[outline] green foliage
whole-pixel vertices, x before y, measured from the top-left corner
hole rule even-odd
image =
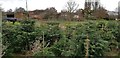
[[[32,20],[27,20],[20,22],[20,24],[17,23],[13,24],[15,25],[4,22],[3,23],[3,41],[3,45],[7,47],[5,50],[5,53],[10,55],[14,53],[20,53],[18,52],[28,51],[31,45],[37,40],[39,40],[41,45],[42,44],[44,40],[44,47],[42,46],[42,47],[38,52],[34,53],[34,55],[36,58],[40,56],[82,56],[80,57],[85,56],[86,52],[86,45],[84,44],[89,44],[84,41],[88,38],[90,40],[89,45],[89,56],[91,57],[104,56],[105,52],[109,52],[110,51],[114,48],[115,49],[119,49],[120,47],[120,28],[120,22],[118,21],[88,21],[82,22],[75,24],[73,22],[73,26],[72,24],[67,24],[62,26],[67,28],[64,29],[64,30],[60,27],[59,23],[55,22],[50,22],[44,25],[40,25],[39,27],[35,27],[34,23],[36,23]]]
[[[111,51],[112,47],[113,48],[117,49],[119,41],[118,39],[119,33],[119,22],[115,21],[114,22],[110,21],[100,21],[96,22],[94,21],[90,21],[88,22],[80,23],[76,25],[68,25],[67,24],[66,29],[67,30],[63,31],[62,35],[63,35],[62,39],[60,39],[57,43],[50,47],[51,50],[52,48],[52,52],[56,55],[54,56],[85,56],[86,51],[85,50],[85,43],[86,45],[85,40],[87,39],[87,35],[89,40],[90,40],[89,44],[90,42],[89,51],[89,56],[93,57],[102,56],[106,56],[104,55],[105,53],[106,52]]]
[[[20,53],[26,50],[29,50],[30,49],[30,45],[33,44],[34,40],[35,41],[36,36],[36,32],[34,32],[34,28],[35,30],[34,25],[34,21],[30,20],[28,20],[30,21],[26,20],[22,22],[20,22],[20,25],[6,25],[4,22],[3,24],[2,28],[3,27],[2,33],[3,31],[3,45],[7,48],[4,50],[5,54],[5,55],[11,53]]]
[[[59,40],[62,36],[61,31],[59,27],[59,23],[47,23],[46,25],[42,25],[36,29],[37,35],[37,36],[39,39],[37,40],[42,40],[43,42],[43,37],[44,35],[44,39],[45,43],[44,42],[45,46],[49,43],[51,43],[47,46],[50,46],[54,44],[54,42],[59,41]]]
[[[35,56],[55,56],[53,52],[48,51],[49,49],[50,48],[47,48],[43,49],[43,50],[36,53],[35,52]]]
[[[110,24],[106,21],[95,22],[97,23],[93,22],[95,21],[91,21],[89,22],[83,23],[78,25],[77,28],[77,29],[76,33],[77,31],[76,35],[78,39],[79,37],[81,40],[85,40],[87,37],[88,34],[88,39],[90,39],[90,40],[89,55],[92,56],[96,56],[94,57],[99,56],[104,56],[104,53],[108,51],[110,48],[109,49],[110,46],[109,45],[111,44],[111,40],[112,42],[115,38],[112,32],[107,29],[111,29],[110,30],[113,28],[107,28],[107,24],[108,25]],[[115,23],[113,27],[117,26],[115,25]],[[115,32],[117,32],[116,30]]]

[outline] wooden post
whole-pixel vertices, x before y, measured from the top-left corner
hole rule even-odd
[[[43,50],[44,48],[44,31],[43,33]]]
[[[89,45],[90,39],[89,41],[88,36],[87,34],[87,39],[85,40],[86,44],[86,48],[85,46],[86,51],[85,58],[88,58],[89,54]]]
[[[29,19],[29,15],[28,6],[27,0],[26,1],[26,7],[27,15],[27,19]]]
[[[43,32],[43,50],[42,50],[44,54],[44,30]]]

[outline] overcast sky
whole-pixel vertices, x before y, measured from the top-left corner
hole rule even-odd
[[[58,11],[62,11],[60,10],[65,9],[65,5],[68,0],[28,0],[28,9],[30,10],[41,9],[45,9],[49,7],[55,7]],[[0,0],[0,4],[2,4],[2,9],[3,7],[5,11],[9,9],[13,9],[13,10],[17,7],[21,7],[25,8],[25,6],[26,8],[25,3],[26,5],[25,0]],[[114,9],[118,7],[118,1],[120,1],[120,0],[100,0],[101,4],[108,10],[113,11],[116,10]],[[75,1],[79,4],[79,8],[84,8],[84,4],[85,0],[73,0]]]

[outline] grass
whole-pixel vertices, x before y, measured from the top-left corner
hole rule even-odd
[[[36,20],[35,26],[36,25],[37,26],[46,25],[48,23],[53,22],[58,23],[63,26],[64,24],[64,26],[69,25],[74,25],[72,26],[79,24],[80,23],[93,22],[113,22],[114,21],[115,23],[115,20],[90,20],[78,21],[44,21]],[[120,21],[119,20],[119,22],[120,22]]]

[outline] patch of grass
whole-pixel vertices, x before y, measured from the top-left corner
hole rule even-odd
[[[90,20],[78,21],[44,21],[36,20],[35,26],[36,25],[38,27],[42,25],[46,25],[48,23],[54,22],[52,23],[56,22],[54,23],[59,23],[60,25],[64,25],[64,26],[68,25],[72,25],[72,26],[76,25],[80,23],[93,22],[113,22],[113,20],[108,20],[110,21],[104,20]],[[115,20],[114,21],[115,23]]]

